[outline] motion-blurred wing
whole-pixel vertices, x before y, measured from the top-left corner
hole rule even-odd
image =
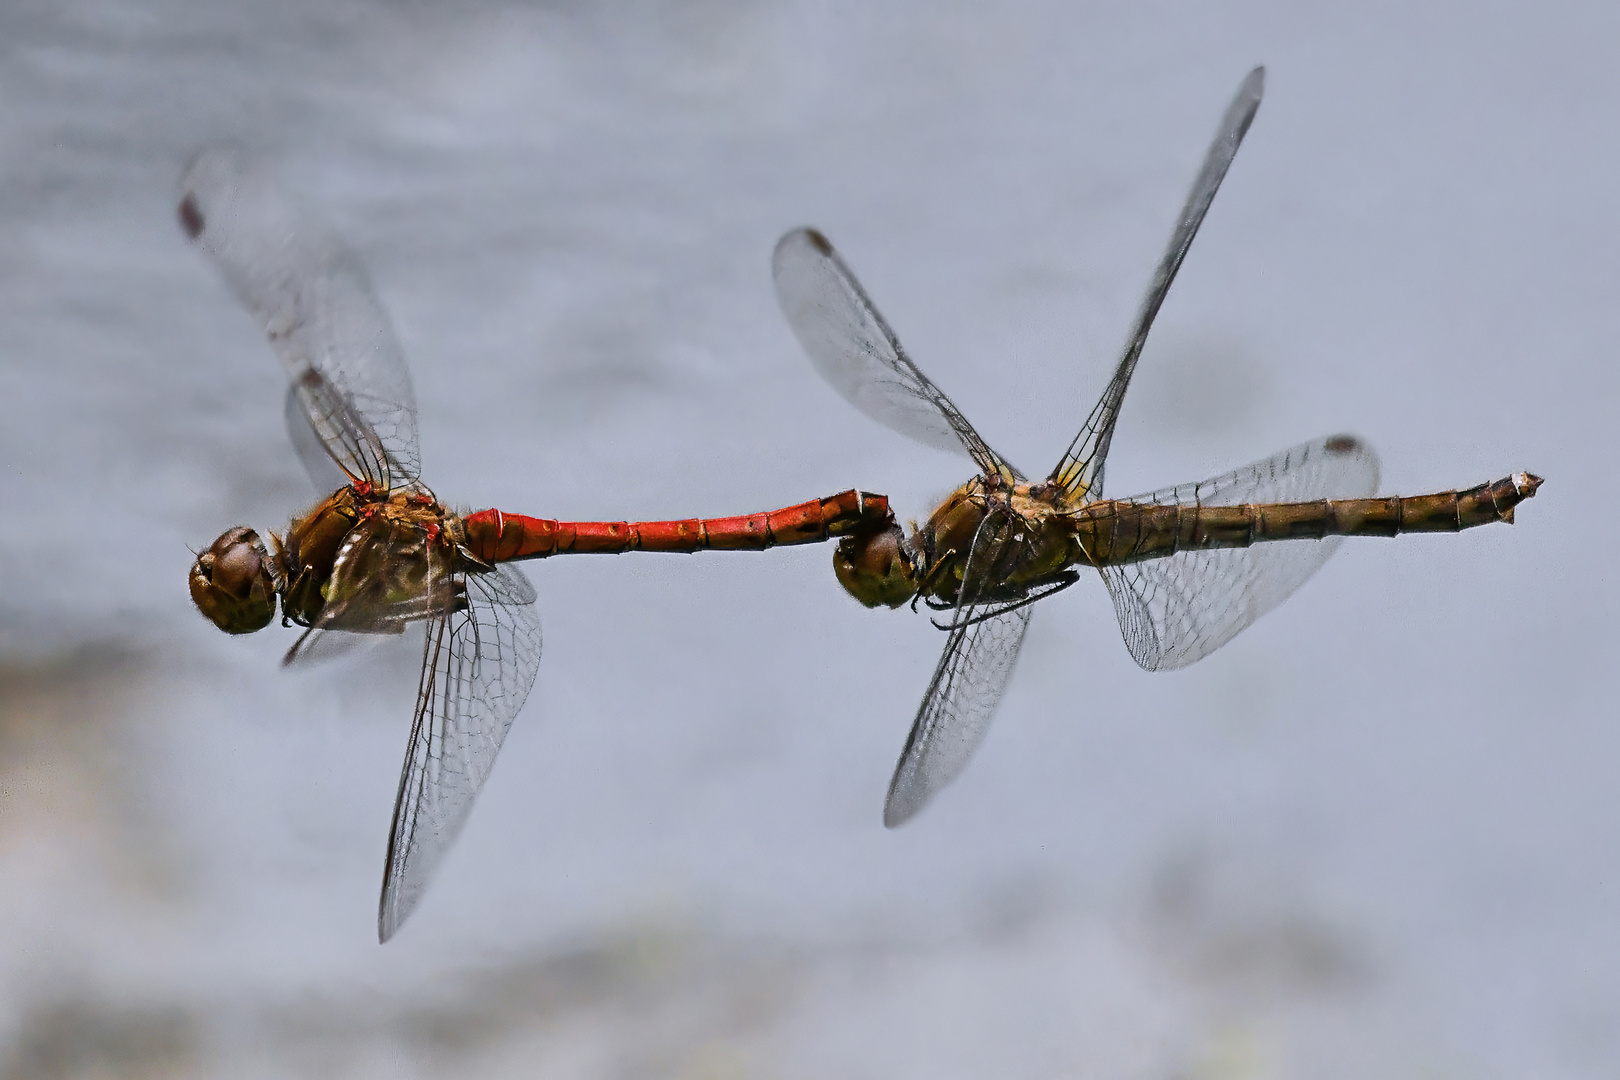
[[[1104,467],[1121,404],[1149,331],[1260,104],[1264,80],[1264,67],[1255,67],[1243,81],[1222,120],[1216,138],[1207,151],[1205,161],[1193,185],[1167,249],[1156,270],[1123,355],[1108,386],[1073,442],[1049,478],[1065,488],[1072,499],[1101,499]]]
[[[781,238],[773,254],[773,274],[779,303],[793,331],[823,377],[853,406],[895,431],[937,448],[955,451],[965,449],[985,475],[1016,476],[1008,464],[988,446],[947,397],[914,364],[864,290],[826,238],[814,229],[795,229]]]
[[[940,790],[957,777],[981,743],[1015,665],[1033,608],[1025,606],[985,617],[988,608],[966,595],[952,612],[953,624],[947,643],[903,749],[887,795],[883,823],[894,828],[911,818]],[[981,525],[963,581],[987,580],[995,574],[994,564],[1010,553],[1009,518],[992,515]],[[990,570],[989,574],[975,574],[978,569]]]
[[[379,939],[385,943],[411,914],[458,833],[490,771],[504,739],[533,684],[541,653],[541,631],[534,605],[535,591],[524,574],[504,563],[491,571],[453,575],[465,584],[465,603],[428,622],[420,689],[392,823],[379,908]]]
[[[357,259],[329,229],[285,195],[265,172],[234,147],[214,147],[199,154],[182,177],[179,216],[183,229],[209,256],[240,302],[257,318],[286,369],[307,418],[331,457],[351,476],[387,490],[416,479],[420,470],[415,401],[408,372],[390,325]]]
[[[353,655],[363,646],[377,643],[384,639],[376,635],[312,627],[303,632],[283,657],[283,666],[295,666],[306,668]]]
[[[1101,569],[1129,652],[1142,667],[1151,671],[1181,668],[1214,651],[1301,586],[1337,548],[1341,537],[1266,542],[1243,548],[1184,551],[1167,557]],[[1378,463],[1370,447],[1350,436],[1340,435],[1293,447],[1271,457],[1200,483],[1188,484],[1133,498],[1129,502],[1215,506],[1370,497],[1378,485]]]

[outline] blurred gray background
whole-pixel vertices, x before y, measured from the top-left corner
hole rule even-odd
[[[0,1056],[0,1077],[1614,1077],[1620,1070],[1620,748],[1607,681],[1615,662],[1616,264],[1620,9],[1605,4],[975,3],[276,4],[10,0],[0,12]],[[1378,448],[1386,493],[1461,488],[1527,468],[1548,478],[1517,527],[1350,543],[1297,596],[1211,658],[1180,674],[1146,675],[1125,654],[1104,590],[1089,582],[1041,606],[1011,689],[973,767],[908,829],[880,827],[884,786],[942,641],[920,616],[863,611],[834,584],[825,546],[757,554],[558,559],[532,566],[548,638],[540,678],[462,839],[415,918],[388,948],[374,944],[374,905],[419,656],[415,639],[304,674],[278,669],[290,630],[228,640],[193,612],[183,583],[191,553],[233,522],[277,529],[316,498],[281,429],[282,374],[258,332],[174,225],[175,180],[191,152],[222,136],[244,140],[356,247],[398,325],[420,396],[425,477],[446,500],[567,519],[749,513],[860,485],[921,516],[972,468],[879,429],[821,385],[775,309],[767,257],[784,229],[813,222],[837,242],[915,356],[998,448],[1033,473],[1054,463],[1102,387],[1182,198],[1231,91],[1255,62],[1269,65],[1268,97],[1151,339],[1114,443],[1109,490],[1118,495],[1209,475],[1310,437],[1347,429]]]

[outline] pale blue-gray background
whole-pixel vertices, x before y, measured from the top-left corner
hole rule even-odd
[[[1620,1067],[1620,738],[1614,733],[1616,380],[1620,10],[1609,5],[1188,3],[1098,4],[204,4],[15,1],[0,22],[0,1077],[160,1076],[951,1077],[1613,1076]],[[245,140],[353,243],[394,318],[417,381],[426,479],[449,501],[562,517],[648,518],[761,510],[859,485],[920,516],[971,467],[877,428],[818,382],[775,309],[767,256],[787,227],[817,223],[839,244],[913,353],[998,448],[1033,473],[1054,462],[1101,388],[1184,192],[1230,93],[1252,63],[1269,65],[1268,97],[1150,341],[1113,447],[1113,494],[1198,478],[1310,437],[1348,429],[1377,447],[1390,493],[1468,486],[1526,467],[1548,479],[1515,528],[1349,544],[1297,598],[1184,674],[1148,676],[1131,663],[1095,582],[1043,604],[995,727],[971,769],[908,829],[880,828],[881,794],[942,639],[918,616],[863,611],[833,584],[827,551],[557,560],[532,566],[548,638],[540,678],[466,832],[413,921],[388,948],[375,945],[372,913],[418,659],[414,642],[302,675],[277,668],[290,631],[227,640],[191,611],[182,580],[195,547],[236,521],[276,530],[314,498],[281,431],[281,374],[267,346],[173,224],[174,182],[193,149],[221,136]]]

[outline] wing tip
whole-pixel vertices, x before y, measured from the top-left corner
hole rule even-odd
[[[1337,498],[1351,498],[1370,497],[1377,489],[1380,480],[1381,466],[1376,452],[1366,440],[1348,433],[1339,433],[1321,440],[1319,444],[1323,452],[1331,458],[1345,458],[1358,459],[1366,465],[1364,483],[1331,496]]]
[[[900,797],[892,791],[885,804],[883,816],[884,828],[892,830],[898,828],[913,818],[921,808],[923,802]]]
[[[1264,95],[1264,67],[1257,67],[1246,77],[1232,103],[1228,113],[1230,128],[1229,137],[1233,140],[1234,148],[1243,141],[1256,117]]]
[[[389,886],[391,879],[391,865],[385,872],[384,884],[379,899],[377,914],[377,931],[379,944],[386,944],[397,932],[404,920],[396,909],[395,896]]]
[[[831,258],[834,253],[833,245],[821,231],[812,226],[802,226],[788,231],[779,239],[773,252],[773,265],[779,266],[782,259],[791,248],[800,244],[807,245],[822,257]]]
[[[804,238],[823,256],[831,256],[834,249],[827,237],[815,227],[807,227],[800,230]]]
[[[1354,435],[1341,433],[1326,438],[1323,442],[1323,449],[1330,455],[1339,456],[1353,454],[1361,450],[1370,449],[1364,442]]]
[[[915,732],[901,755],[887,793],[884,806],[883,823],[886,829],[896,829],[911,820],[928,804],[941,785],[924,782],[923,773],[913,755],[915,738]]]
[[[392,886],[391,874],[386,880],[379,900],[377,919],[378,944],[386,944],[398,933],[413,912],[420,894],[402,894]]]
[[[913,753],[917,733],[915,724],[893,774],[886,796],[883,814],[883,826],[888,829],[898,828],[916,815],[931,798],[932,792],[920,779],[914,767]]]
[[[228,140],[200,147],[190,158],[181,173],[180,183],[182,224],[194,238],[184,217],[194,217],[207,223],[201,212],[199,199],[207,199],[211,193],[234,186],[251,168],[252,157],[242,145],[234,141]]]

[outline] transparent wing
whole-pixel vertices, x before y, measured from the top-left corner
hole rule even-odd
[[[353,655],[363,646],[380,642],[383,638],[377,635],[309,627],[301,634],[283,657],[283,666],[295,666],[306,668]]]
[[[258,319],[285,368],[311,426],[332,458],[352,477],[386,490],[418,478],[419,464],[416,406],[408,371],[390,325],[355,255],[323,224],[294,203],[261,168],[235,147],[214,147],[200,153],[183,175],[179,216],[183,229],[208,255],[242,304]]]
[[[915,366],[864,290],[824,235],[812,229],[798,229],[785,234],[775,248],[772,264],[778,300],[790,326],[822,376],[852,405],[893,430],[936,448],[967,451],[984,474],[1015,475],[1005,461],[989,447],[946,396]]]
[[[317,492],[323,495],[337,490],[351,481],[330,455],[312,426],[296,388],[289,386],[284,401],[284,423],[296,454]]]
[[[1142,667],[1151,671],[1181,668],[1214,651],[1301,586],[1336,551],[1341,537],[1264,542],[1248,548],[1185,551],[1163,558],[1101,569],[1129,652]],[[1200,483],[1188,484],[1132,498],[1131,502],[1188,505],[1229,505],[1370,497],[1378,484],[1378,463],[1371,449],[1352,436],[1339,435],[1294,447],[1266,459]]]
[[[1261,102],[1264,80],[1264,67],[1255,67],[1244,80],[1223,117],[1216,138],[1207,151],[1205,161],[1191,189],[1167,249],[1154,274],[1123,355],[1110,382],[1081,429],[1049,478],[1064,487],[1072,498],[1101,499],[1104,467],[1121,404],[1149,331]]]
[[[538,667],[542,643],[533,587],[518,569],[504,563],[492,571],[452,575],[465,588],[455,608],[427,622],[421,683],[392,823],[379,908],[379,940],[386,942],[411,914],[458,833],[490,771],[504,739],[533,684]]]
[[[953,611],[953,628],[907,739],[887,794],[883,823],[893,829],[911,818],[939,791],[959,775],[981,743],[1011,675],[1033,608],[1026,606],[985,617],[986,607],[975,602],[965,591],[961,602]],[[1009,553],[1008,519],[987,516],[976,537],[963,582],[984,581],[996,576],[994,565]]]

